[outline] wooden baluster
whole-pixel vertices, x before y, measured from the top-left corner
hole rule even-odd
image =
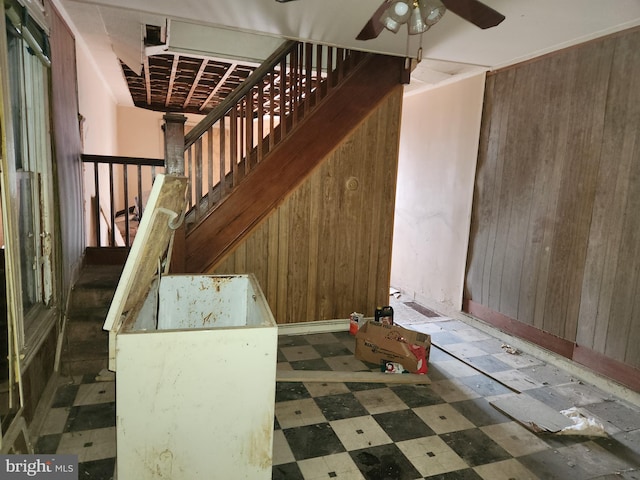
[[[138,197],[137,195],[138,200],[137,204],[138,222],[141,218],[143,213],[144,206],[143,204],[142,183],[142,165],[137,165],[137,183]]]
[[[280,122],[280,132],[281,130],[280,141],[286,136],[287,132],[287,124],[286,119],[287,115],[286,108],[287,103],[286,99],[287,91],[287,77],[286,58],[284,58],[280,64],[280,87],[279,92],[280,96],[279,100]]]
[[[264,104],[265,100],[264,89],[264,82],[262,81],[258,84],[257,101],[257,130],[256,134],[257,148],[257,160],[258,164],[262,159],[264,154],[263,146],[265,133],[264,132]]]
[[[333,67],[335,50],[334,47],[328,47],[328,53],[327,51],[328,56],[327,61],[327,72],[326,93],[327,95],[334,85],[335,72]]]
[[[238,107],[238,158],[240,162],[244,164],[243,174],[240,178],[240,182],[245,177],[248,172],[248,167],[247,162],[246,155],[244,151],[245,141],[245,126],[244,115],[246,98],[243,98]]]
[[[316,52],[316,72],[315,95],[315,105],[318,105],[322,97],[322,71],[323,53],[324,49],[321,45],[317,45]]]
[[[207,177],[208,181],[207,190],[207,208],[209,209],[213,207],[214,201],[214,152],[213,148],[214,134],[214,126],[212,125],[207,131]]]
[[[202,186],[203,182],[202,173],[202,165],[203,161],[202,150],[202,136],[195,143],[194,157],[193,161],[194,177],[192,181],[195,185],[195,202],[194,200],[196,217],[198,220],[201,216],[201,205],[203,189]]]
[[[291,61],[289,72],[290,79],[289,81],[290,89],[289,100],[290,110],[292,114],[291,117],[291,125],[295,126],[298,122],[299,86],[298,81],[298,77],[300,57],[300,45],[292,52]]]
[[[187,177],[192,180],[188,182],[187,201],[187,205],[189,209],[193,207],[194,203],[193,202],[193,176],[191,170],[192,161],[193,153],[193,145],[187,149],[186,154],[185,173]],[[197,212],[196,217],[197,219]]]
[[[275,144],[275,117],[276,111],[274,103],[275,101],[275,68],[270,72],[269,87],[269,151],[271,152]]]
[[[238,184],[239,180],[238,161],[237,117],[237,107],[234,106],[230,112],[230,158],[232,174],[232,188],[235,188]]]
[[[246,94],[245,99],[245,126],[246,124],[245,133],[245,161],[246,173],[248,173],[254,166],[252,161],[253,151],[253,89]]]
[[[340,48],[337,49],[336,62],[336,69],[337,73],[336,80],[336,84],[343,80],[344,76],[344,49]]]
[[[95,203],[94,207],[96,235],[96,246],[100,247],[104,245],[101,245],[100,224],[100,220],[101,216],[100,211],[100,188],[99,177],[98,162],[93,162],[94,168],[94,173]]]
[[[125,232],[125,244],[128,248],[131,244],[130,231],[129,206],[129,193],[128,170],[128,166],[125,164],[123,164],[123,186],[124,198]],[[115,230],[115,218],[113,210],[112,212],[112,225],[114,228],[112,228],[112,232]],[[113,197],[113,191],[112,193],[112,199]]]
[[[219,135],[220,151],[219,164],[220,186],[219,190],[220,194],[219,197],[221,201],[227,194],[227,188],[228,188],[226,180],[227,171],[226,170],[226,128],[225,123],[226,116],[222,116],[219,122]]]
[[[109,163],[109,184],[110,206],[110,216],[111,226],[110,245],[115,247],[115,228],[113,228],[115,225],[114,220],[115,216],[115,212],[114,187],[113,163]]]
[[[313,65],[313,45],[306,43],[305,46],[305,82],[304,111],[305,115],[308,113],[311,107],[311,100]]]

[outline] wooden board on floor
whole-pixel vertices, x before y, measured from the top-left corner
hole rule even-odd
[[[525,394],[516,394],[514,395],[506,396],[490,402],[492,406],[504,413],[532,431],[538,433],[544,432],[555,433],[560,431],[565,428],[575,425],[569,418],[543,403]]]
[[[389,374],[382,372],[352,371],[323,371],[301,370],[276,370],[276,382],[325,382],[329,383],[340,382],[386,383],[403,384],[430,384],[431,382],[427,376],[422,374]]]

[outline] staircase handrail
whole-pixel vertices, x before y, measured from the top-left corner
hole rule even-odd
[[[185,151],[214,124],[218,121],[242,98],[255,86],[262,80],[264,76],[276,66],[287,55],[297,46],[298,42],[293,40],[286,41],[277,49],[237,87],[219,104],[214,108],[195,126],[184,137]]]

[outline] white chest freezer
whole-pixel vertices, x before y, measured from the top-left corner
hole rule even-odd
[[[187,179],[171,176],[157,176],[141,223],[111,305],[105,327],[110,333],[110,369],[116,371],[117,480],[137,480],[158,479],[187,480],[270,479],[272,474],[272,445],[274,417],[277,327],[260,287],[252,275],[217,276],[197,275],[162,275],[171,231],[180,222]]]

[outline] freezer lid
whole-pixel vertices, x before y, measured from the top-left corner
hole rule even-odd
[[[187,177],[159,174],[155,180],[145,210],[109,309],[103,329],[115,335],[121,327],[123,321],[127,316],[137,314],[149,291],[153,279],[166,258],[168,247],[174,232],[183,221],[186,203]],[[110,340],[110,351],[112,346]]]

